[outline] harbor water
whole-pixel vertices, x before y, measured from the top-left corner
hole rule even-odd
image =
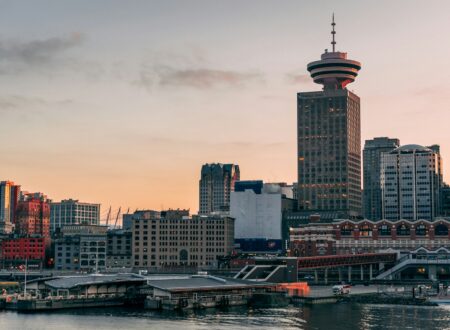
[[[371,305],[348,303],[335,304],[267,309],[230,308],[226,310],[209,310],[181,312],[159,312],[115,307],[109,308],[98,308],[82,310],[66,310],[49,313],[40,313],[24,314],[8,311],[0,311],[0,329],[16,330],[82,330],[86,329],[105,330],[119,329],[123,330],[146,329],[185,330],[202,329],[206,330],[221,329],[324,329],[328,330],[377,329],[450,329],[450,306],[428,307],[388,305]]]

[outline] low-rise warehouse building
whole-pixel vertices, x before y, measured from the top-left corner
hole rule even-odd
[[[227,306],[247,305],[255,293],[264,293],[270,291],[275,291],[276,285],[271,283],[250,281],[230,278],[222,278],[206,275],[193,275],[189,276],[161,277],[148,278],[146,287],[142,288],[147,294],[146,307],[150,309],[165,309],[170,310],[192,308],[201,308]]]
[[[70,276],[35,279],[27,283],[27,292],[34,293],[43,298],[50,296],[55,297],[86,297],[104,295],[123,295],[131,289],[133,289],[146,283],[146,279],[140,275],[132,274],[120,274],[108,275],[92,274],[94,275]]]

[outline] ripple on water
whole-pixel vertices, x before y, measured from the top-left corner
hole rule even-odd
[[[334,330],[379,329],[450,329],[450,306],[428,307],[381,305],[339,304],[266,309],[231,308],[225,310],[215,310],[191,311],[178,313],[170,312],[160,312],[118,308],[62,311],[56,313],[24,314],[19,314],[12,312],[0,312],[0,329],[17,330],[27,329],[40,330],[83,330],[87,329],[104,330],[123,330],[160,329],[170,330],[257,329],[320,329]]]

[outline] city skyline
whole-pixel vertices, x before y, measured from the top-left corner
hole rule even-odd
[[[405,144],[440,145],[444,164],[444,180],[448,178],[450,146],[444,122],[450,118],[446,111],[450,101],[445,95],[450,71],[445,65],[450,49],[438,36],[450,31],[444,15],[450,5],[443,1],[427,4],[402,1],[360,5],[346,0],[337,9],[334,1],[306,7],[304,2],[286,2],[282,8],[274,1],[256,2],[243,3],[238,14],[232,4],[213,4],[205,2],[187,6],[180,2],[137,2],[137,6],[124,12],[118,1],[108,2],[108,11],[98,15],[107,2],[99,1],[94,3],[68,3],[49,6],[18,2],[1,3],[0,74],[3,91],[0,97],[0,143],[2,180],[11,180],[30,191],[42,191],[54,200],[73,198],[86,202],[100,202],[105,210],[109,205],[136,208],[190,208],[192,213],[197,212],[199,170],[204,163],[234,163],[240,166],[242,179],[295,182],[297,174],[296,153],[296,92],[321,90],[309,76],[305,66],[331,45],[329,20],[332,12],[336,12],[337,50],[346,51],[364,64],[361,74],[351,88],[361,97],[362,141],[381,136],[397,137]],[[441,68],[429,79],[430,62]]]

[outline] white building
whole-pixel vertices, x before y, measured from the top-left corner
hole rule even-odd
[[[439,209],[439,191],[442,184],[442,166],[438,146],[433,146],[429,148],[417,145],[405,145],[386,153],[382,153],[381,160],[381,180],[382,202],[382,211],[383,219],[390,220],[432,220],[438,215]]]
[[[231,193],[230,206],[230,213],[231,217],[235,218],[235,239],[270,239],[281,240],[282,236],[281,231],[282,207],[282,190],[279,184],[263,184],[262,181],[253,181],[253,185],[248,181],[241,181],[236,183],[235,187],[235,191]]]
[[[50,204],[51,211],[50,212],[50,220],[51,230],[54,231],[58,228],[61,228],[66,225],[100,225],[100,204],[84,203],[78,201],[78,200],[69,199],[56,202]]]

